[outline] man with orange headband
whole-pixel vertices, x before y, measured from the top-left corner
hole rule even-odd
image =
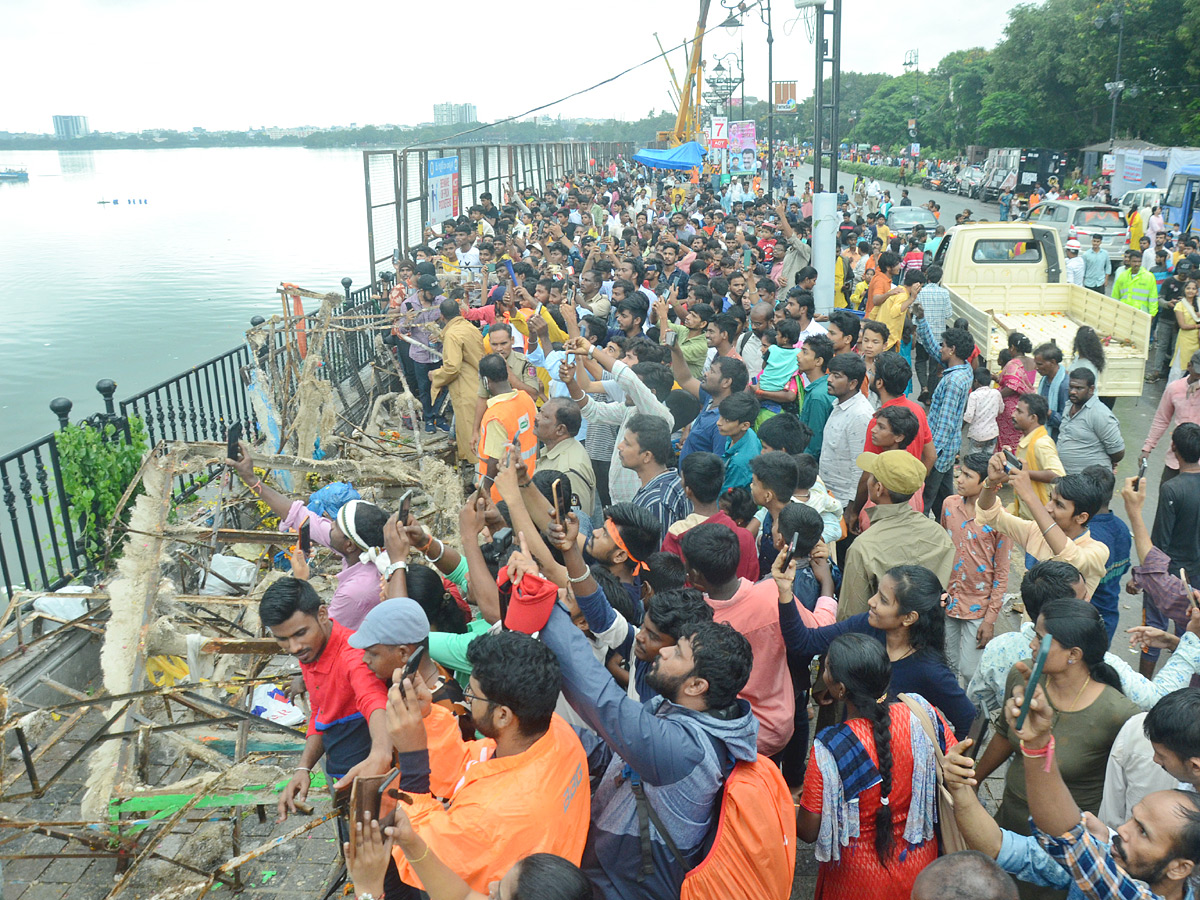
[[[605,521],[587,536],[582,548],[587,556],[604,566],[622,585],[629,594],[640,616],[642,608],[641,575],[646,570],[645,561],[660,548],[662,536],[661,526],[650,512],[631,503],[619,503],[605,509]]]

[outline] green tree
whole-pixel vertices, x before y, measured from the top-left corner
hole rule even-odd
[[[1018,146],[1032,142],[1033,134],[1032,115],[1027,99],[1017,91],[996,91],[983,96],[976,132],[980,141],[991,146]]]

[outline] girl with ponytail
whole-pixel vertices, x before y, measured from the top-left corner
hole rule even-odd
[[[816,844],[816,854],[820,863],[816,897],[825,900],[858,900],[867,893],[875,900],[907,900],[918,872],[937,857],[938,847],[933,827],[937,766],[932,743],[908,705],[889,698],[892,664],[884,645],[866,634],[850,633],[836,638],[829,646],[823,678],[833,698],[845,704],[844,723],[820,731],[814,742],[812,760],[807,770],[798,819],[798,837]],[[948,723],[919,694],[908,695],[936,725],[940,745],[944,748],[956,743]]]
[[[1108,646],[1108,635],[1099,612],[1087,601],[1072,598],[1051,600],[1043,605],[1035,625],[1035,637],[1030,643],[1030,656],[1035,657],[1044,634],[1052,637],[1051,648],[1043,669],[1041,684],[1056,718],[1051,732],[1055,743],[1054,758],[1080,809],[1097,815],[1101,802],[1108,758],[1114,741],[1124,722],[1140,710],[1123,694],[1117,674],[1104,659]],[[1029,815],[1023,765],[1009,765],[1002,802],[995,819],[1002,827],[1027,836]],[[1020,748],[1005,722],[987,747],[976,768],[980,782]],[[1007,680],[1006,703],[1017,683],[1024,685],[1028,675],[1014,667]],[[1022,899],[1027,897],[1022,883]]]

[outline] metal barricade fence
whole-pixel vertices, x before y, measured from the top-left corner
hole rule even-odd
[[[428,160],[458,156],[460,209],[470,208],[485,191],[502,200],[507,186],[540,194],[550,182],[632,152],[632,145],[608,142],[563,142],[553,143],[424,148],[407,151],[364,151],[372,280],[365,286],[351,291],[352,279],[341,279],[346,298],[335,312],[344,324],[366,324],[383,309],[377,298],[376,263],[390,259],[392,250],[419,243],[429,206]],[[73,522],[71,502],[64,487],[55,434],[51,433],[0,457],[0,494],[5,508],[0,515],[0,577],[10,599],[16,589],[54,590],[74,579],[89,563]],[[253,362],[250,346],[244,343],[177,375],[119,401],[114,410],[112,381],[97,384],[108,411],[92,420],[121,422],[135,415],[143,421],[150,447],[161,440],[223,441],[231,423],[240,422],[250,439],[259,433],[243,370]],[[324,362],[318,376],[337,385],[354,384],[375,354],[375,329],[330,332],[323,348]],[[172,497],[178,503],[202,488],[204,479],[191,474],[179,480]],[[65,428],[72,403],[60,397],[50,405]],[[286,337],[277,331],[275,349],[281,348]],[[387,249],[384,256],[376,258],[376,247]],[[372,206],[373,193],[385,201]],[[307,315],[310,330],[317,313]],[[127,430],[114,439],[128,439]]]
[[[369,263],[372,282],[377,278],[380,267],[386,269],[395,250],[406,253],[422,242],[425,226],[438,226],[447,215],[436,213],[431,201],[430,161],[456,159],[457,190],[448,198],[450,213],[464,214],[487,191],[497,206],[503,205],[506,189],[522,190],[528,188],[539,197],[549,184],[579,172],[598,171],[612,159],[631,156],[633,144],[616,142],[567,141],[538,143],[416,147],[405,150],[363,150]]]

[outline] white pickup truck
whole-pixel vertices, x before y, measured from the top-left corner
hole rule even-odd
[[[1065,282],[1065,258],[1058,233],[1052,228],[1018,222],[959,225],[948,230],[932,261],[943,268],[943,284],[949,291],[955,317],[966,317],[981,354],[994,371],[999,351],[1006,347],[1008,334],[1017,330],[1027,336],[1035,346],[1052,341],[1059,346],[1069,364],[1075,333],[1082,324],[1095,328],[1105,345],[1107,364],[1099,380],[1096,393],[1103,396],[1141,396],[1153,322],[1152,316],[1094,291]]]

